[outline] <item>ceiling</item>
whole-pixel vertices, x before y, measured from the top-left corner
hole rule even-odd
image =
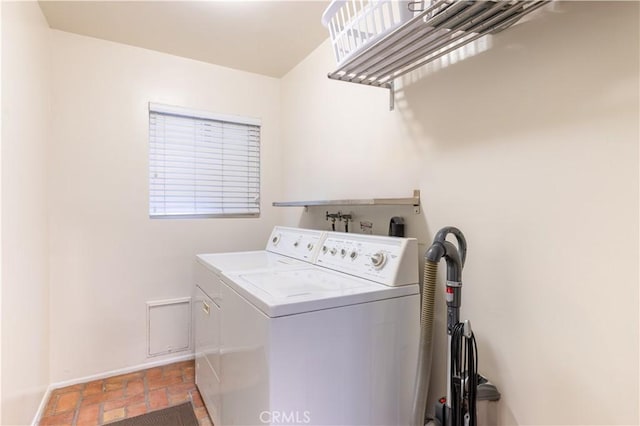
[[[232,0],[204,1],[56,1],[40,0],[39,4],[51,28],[144,48],[274,77],[282,77],[328,37],[328,33],[321,23],[321,16],[329,0],[307,1]]]

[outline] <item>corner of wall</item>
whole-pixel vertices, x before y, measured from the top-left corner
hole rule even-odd
[[[49,26],[37,2],[1,2],[0,9],[2,44],[0,54],[2,65],[1,83],[2,115],[1,122],[2,156],[0,160],[0,232],[1,236],[0,255],[0,359],[0,424],[30,424],[43,402],[50,381],[49,356],[49,292],[46,184],[46,152],[51,130],[51,107],[50,103],[51,81],[51,36]]]

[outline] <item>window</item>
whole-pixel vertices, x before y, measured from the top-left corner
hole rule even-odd
[[[256,119],[221,115],[150,103],[149,108],[150,180],[149,203],[149,215],[154,218],[179,217],[191,217],[258,216],[260,212],[260,121]]]

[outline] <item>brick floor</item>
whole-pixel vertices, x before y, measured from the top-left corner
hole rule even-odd
[[[164,366],[53,390],[39,424],[41,426],[57,425],[74,426],[86,426],[101,425],[190,401],[201,426],[211,426],[212,424],[195,384],[193,361],[185,361]]]

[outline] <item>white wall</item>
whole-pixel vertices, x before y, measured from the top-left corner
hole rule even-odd
[[[30,423],[49,382],[49,308],[47,226],[46,157],[50,134],[50,35],[48,26],[36,2],[2,2],[2,180],[1,193],[2,215],[2,306],[1,310],[2,338],[2,424],[18,425]]]
[[[355,230],[362,219],[373,220],[376,232],[385,234],[391,215],[403,215],[408,221],[408,234],[428,245],[437,229],[452,224],[463,230],[469,242],[468,260],[464,271],[463,318],[471,318],[478,338],[481,371],[498,385],[503,395],[499,410],[500,424],[638,424],[638,77],[638,2],[564,2],[548,8],[533,19],[493,37],[485,51],[449,66],[432,66],[404,80],[396,111],[389,112],[386,90],[327,80],[326,73],[335,67],[328,42],[322,45],[282,80],[284,199],[407,197],[414,188],[422,191],[423,214],[413,215],[410,208],[340,208],[356,214]],[[435,375],[431,399],[445,394],[444,302],[439,294]],[[288,224],[328,227],[324,219],[325,208],[310,208],[307,214],[296,208],[286,214]]]
[[[2,393],[2,328],[0,325],[0,423],[2,420],[2,408],[3,404]],[[0,243],[0,319],[2,318],[2,244]],[[0,189],[2,182],[2,148],[1,150],[2,142],[2,114],[0,114]],[[2,44],[0,41],[0,104],[2,99]],[[0,36],[2,33],[2,2],[0,2]],[[2,216],[2,198],[0,194],[0,224],[1,224]],[[0,242],[2,242],[2,226],[0,225]]]
[[[49,158],[51,300],[51,378],[54,383],[146,362],[145,301],[190,296],[192,289],[192,265],[196,253],[262,248],[273,225],[280,222],[281,211],[271,208],[271,202],[280,197],[281,177],[279,80],[146,50],[53,30],[53,137]],[[150,220],[148,216],[148,101],[225,113],[262,118],[262,212],[259,219]]]
[[[2,420],[2,344],[2,328],[0,325],[0,423]],[[2,318],[2,244],[0,243],[0,319]],[[2,142],[2,114],[0,114],[0,189],[2,182],[2,148],[1,150]],[[2,97],[2,44],[0,41],[0,104]],[[2,2],[0,2],[0,36],[2,33]],[[1,224],[2,216],[2,198],[0,194],[0,224]],[[0,242],[2,242],[2,226],[0,225]]]

